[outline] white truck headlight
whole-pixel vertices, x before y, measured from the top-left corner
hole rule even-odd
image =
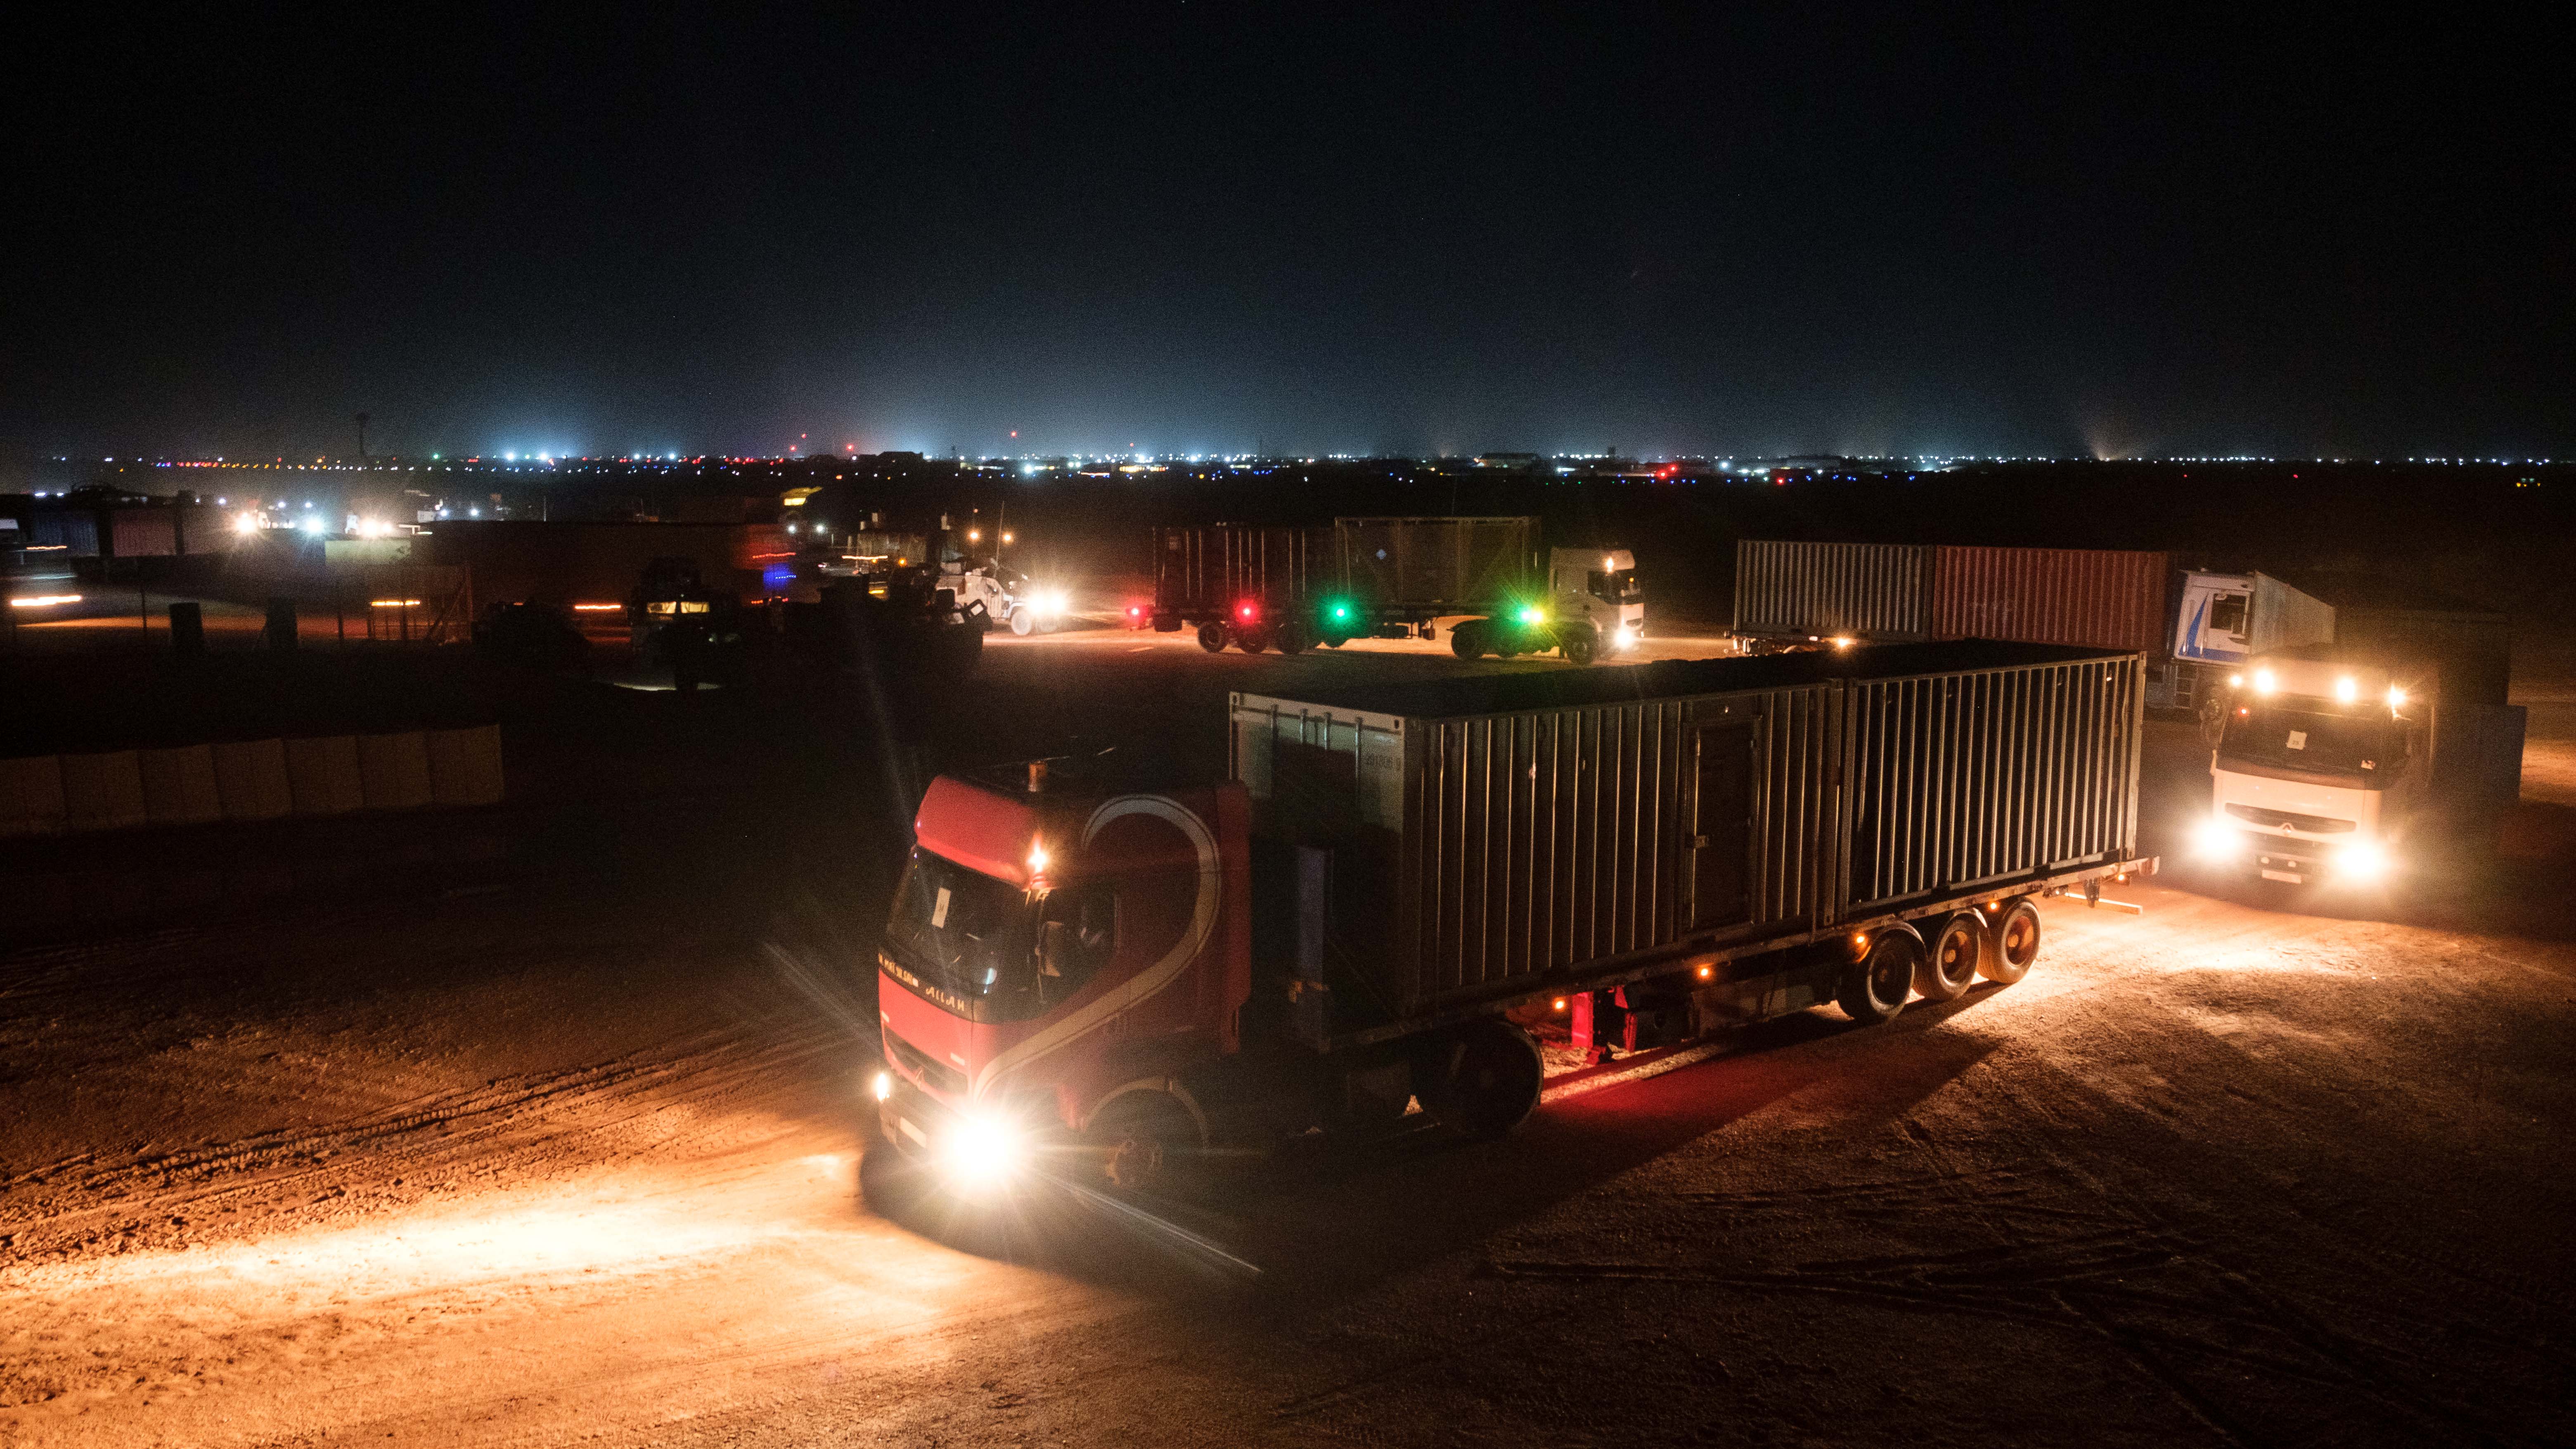
[[[2336,852],[2333,858],[2336,875],[2340,878],[2358,883],[2370,883],[2384,878],[2394,865],[2393,860],[2385,848],[2374,842],[2362,841],[2344,846]]]
[[[990,1189],[1017,1176],[1027,1165],[1029,1150],[1026,1135],[1016,1123],[995,1114],[968,1114],[954,1120],[940,1139],[940,1158],[949,1176],[960,1186],[972,1190]]]
[[[2202,819],[2193,829],[2191,843],[2194,854],[2202,859],[2215,862],[2239,858],[2244,848],[2242,832],[2221,816],[2211,815]]]
[[[1617,628],[1614,638],[1614,647],[1622,650],[1631,648],[1639,641],[1640,631],[1635,625],[1622,624]]]

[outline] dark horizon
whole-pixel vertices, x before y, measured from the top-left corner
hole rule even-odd
[[[1281,23],[1181,4],[1090,24],[1013,19],[862,29],[821,22],[723,30],[652,16],[613,32],[547,19],[323,35],[211,21],[135,49],[121,33],[69,36],[34,99],[14,188],[38,223],[1,357],[0,452],[20,457],[352,455],[361,410],[373,454],[922,452],[1470,455],[1491,450],[1676,455],[2550,457],[2576,452],[2563,195],[2541,44],[2504,26],[2365,33],[2347,16],[2192,25],[2144,17],[1978,30],[1942,17],[1857,13],[1646,24],[1611,15],[1497,32],[1406,16]]]

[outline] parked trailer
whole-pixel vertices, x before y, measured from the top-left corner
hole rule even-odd
[[[938,779],[925,798],[878,962],[886,1070],[875,1081],[882,1141],[970,1189],[1034,1171],[1129,1186],[1158,1182],[1217,1151],[1255,1150],[1309,1130],[1356,1132],[1391,1126],[1415,1098],[1439,1121],[1473,1134],[1507,1131],[1534,1107],[1543,1075],[1531,1028],[1561,1020],[1577,1047],[1642,1046],[1833,1002],[1864,1023],[1896,1016],[1912,993],[1949,1001],[1984,975],[2007,985],[2029,969],[2041,942],[2034,897],[2154,868],[2136,852],[2143,660],[2135,653],[1977,641],[1450,680],[1289,697],[1232,695],[1229,782],[1196,786],[1097,778],[1040,762],[1006,774]]]
[[[1541,559],[1537,519],[1526,517],[1345,517],[1328,529],[1225,525],[1154,529],[1155,599],[1151,611],[1133,610],[1134,621],[1168,632],[1195,624],[1203,648],[1295,652],[1317,643],[1334,648],[1358,637],[1434,637],[1439,618],[1461,619],[1451,632],[1453,651],[1464,657],[1558,651],[1577,663],[1632,646],[1643,636],[1643,598],[1632,554],[1622,549],[1552,549]]]
[[[2155,656],[2165,643],[2170,562],[2161,552],[1742,540],[1738,545],[1734,634],[1760,648],[1981,638],[2130,650]]]

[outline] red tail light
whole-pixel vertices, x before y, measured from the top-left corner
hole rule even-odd
[[[1255,617],[1255,607],[1249,603],[1240,606],[1238,611],[1241,618],[1249,620]]]

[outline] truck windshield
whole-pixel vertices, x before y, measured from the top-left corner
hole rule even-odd
[[[1017,1021],[1044,1015],[1080,991],[1110,958],[1115,941],[1116,895],[1107,884],[1029,891],[915,848],[902,878],[883,940],[889,955],[930,989],[932,1000],[977,1022]]]
[[[1643,596],[1633,568],[1609,572],[1593,571],[1586,574],[1587,591],[1596,597],[1613,602],[1631,602]]]
[[[884,939],[889,955],[941,995],[952,1009],[962,1002],[970,1020],[1001,1020],[994,1004],[1023,990],[1034,970],[1033,957],[1038,927],[1038,897],[1016,885],[982,874],[915,847],[899,884]]]
[[[2220,767],[2238,764],[2360,776],[2372,780],[2393,778],[2403,769],[2407,749],[2403,725],[2392,719],[2305,710],[2257,702],[2229,717],[2218,751]]]

